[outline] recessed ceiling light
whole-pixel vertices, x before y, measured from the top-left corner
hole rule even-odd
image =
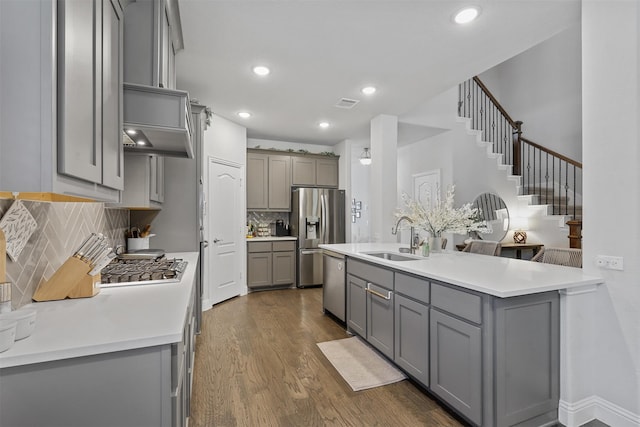
[[[454,17],[454,21],[459,24],[465,24],[470,22],[476,19],[480,12],[479,8],[475,6],[467,7],[463,9],[456,13]]]
[[[265,76],[269,74],[270,73],[270,69],[268,67],[264,66],[255,66],[253,69],[253,71],[256,75],[261,76]]]
[[[321,122],[318,125],[320,128],[325,129],[329,127],[331,125],[327,122],[323,122],[325,121]]]
[[[146,142],[143,140],[139,140],[135,143],[138,143],[136,144],[142,146],[146,145]]]
[[[137,133],[137,131],[133,129],[130,129],[126,130],[126,133],[130,135],[136,135]]]
[[[368,86],[361,89],[361,92],[366,95],[371,95],[375,93],[377,89],[373,86]]]
[[[251,113],[244,111],[242,111],[237,113],[240,118],[246,119],[251,117]]]

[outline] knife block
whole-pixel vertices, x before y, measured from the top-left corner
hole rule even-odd
[[[42,301],[61,300],[67,298],[77,298],[92,297],[99,293],[100,289],[99,285],[101,278],[99,274],[94,276],[88,274],[92,268],[90,264],[76,257],[70,257],[65,262],[54,274],[49,280],[43,280],[38,287],[32,298],[35,301],[41,302]]]

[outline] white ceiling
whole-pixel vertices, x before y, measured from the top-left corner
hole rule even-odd
[[[379,114],[410,115],[426,100],[550,37],[580,20],[580,0],[192,0],[179,0],[185,48],[176,56],[178,88],[185,90],[219,115],[247,127],[248,137],[305,143],[332,145],[348,138],[368,138],[370,120]],[[465,26],[455,25],[451,19],[452,14],[467,4],[479,5],[483,11],[475,22]],[[343,97],[361,100],[353,109],[347,110],[333,106]],[[259,78],[250,71],[257,63],[271,67],[271,75]],[[359,92],[364,85],[375,85],[379,90],[373,97],[367,97]],[[241,110],[250,111],[254,116],[244,121],[235,114]],[[323,120],[330,122],[331,128],[322,130],[316,125]]]

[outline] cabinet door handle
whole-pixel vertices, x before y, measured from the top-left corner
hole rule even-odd
[[[386,300],[391,300],[392,291],[388,291],[386,296],[383,294],[374,290],[370,289],[370,285],[373,283],[367,283],[365,290],[365,291],[374,295],[378,297],[382,298]]]

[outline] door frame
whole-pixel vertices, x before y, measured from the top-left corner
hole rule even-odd
[[[246,218],[246,190],[245,186],[246,180],[246,165],[210,155],[207,155],[204,160],[203,170],[205,177],[203,185],[203,191],[204,195],[209,195],[209,179],[208,172],[210,163],[215,163],[236,168],[239,170],[240,178],[240,189],[241,193],[240,202],[237,214],[242,218]],[[246,271],[247,259],[247,244],[241,244],[238,251],[239,256],[240,274],[240,296],[248,294]],[[211,243],[210,236],[212,231],[208,225],[209,212],[210,206],[215,205],[205,198],[205,205],[203,223],[205,226],[203,237],[205,241],[209,242],[209,247],[205,249],[205,254],[210,247]],[[213,299],[208,287],[204,292],[202,305],[204,311],[211,309]],[[238,231],[238,242],[246,243],[246,230],[242,225],[246,222],[243,220]],[[208,284],[209,275],[213,272],[210,265],[206,270],[206,276],[202,279]],[[204,260],[208,260],[208,256],[203,255]]]

